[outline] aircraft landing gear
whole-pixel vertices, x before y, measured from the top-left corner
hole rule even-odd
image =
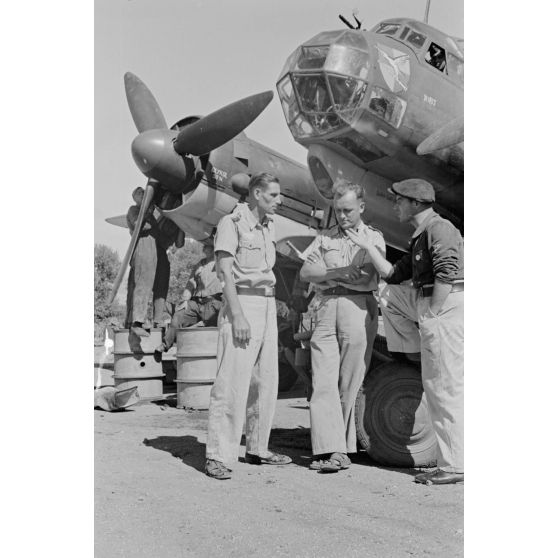
[[[430,467],[436,464],[437,443],[434,435],[423,390],[419,365],[410,362],[398,361],[384,362],[369,372],[357,397],[355,411],[355,416],[358,441],[374,461],[381,464],[398,467]]]

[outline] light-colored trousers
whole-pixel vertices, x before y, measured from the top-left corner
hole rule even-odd
[[[378,324],[377,303],[372,294],[351,296],[326,296],[316,309],[316,322],[311,341],[312,376],[313,390],[310,407],[312,451],[314,455],[337,452],[346,453],[356,453],[356,431],[354,411],[356,397],[370,363]]]
[[[230,310],[226,301],[220,311],[218,322],[219,331],[217,350],[217,374],[210,396],[208,431],[206,454],[207,458],[230,464],[237,461],[244,422],[246,416],[246,451],[252,454],[264,456],[268,455],[268,444],[278,391],[278,359],[276,305],[274,297],[239,295],[239,300],[244,315],[250,326],[251,336],[249,343],[241,346],[233,338]]]
[[[464,473],[464,291],[450,293],[437,316],[428,311],[431,297],[422,297],[417,289],[406,285],[391,285],[387,284],[381,294],[380,299],[388,349],[397,352],[421,352],[422,378],[423,386],[433,427],[438,444],[438,467],[446,472]]]

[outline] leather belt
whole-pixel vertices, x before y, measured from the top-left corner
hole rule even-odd
[[[373,294],[372,291],[360,291],[351,289],[341,286],[337,286],[335,287],[329,288],[322,291],[322,295],[346,296],[365,295],[369,295]]]
[[[419,290],[423,297],[427,297],[432,296],[434,285],[427,285],[419,288]],[[464,291],[464,282],[459,282],[453,283],[452,288],[450,292],[459,292]]]
[[[237,293],[243,295],[250,295],[270,297],[275,297],[275,287],[250,287],[236,286]]]

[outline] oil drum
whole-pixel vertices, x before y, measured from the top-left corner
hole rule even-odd
[[[137,386],[140,399],[150,399],[162,397],[163,393],[163,378],[162,363],[155,361],[154,350],[162,341],[162,328],[155,328],[150,330],[150,337],[140,337],[126,329],[119,329],[115,331],[114,357],[114,372],[115,387],[119,389],[125,389]]]
[[[218,327],[195,327],[193,328],[181,328],[177,330],[177,352],[176,356],[177,362],[177,408],[209,409],[210,391],[216,377],[217,364],[216,360],[218,332]]]

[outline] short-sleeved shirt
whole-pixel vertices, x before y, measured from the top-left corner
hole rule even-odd
[[[266,216],[263,222],[259,222],[250,210],[248,204],[240,203],[231,214],[223,217],[219,222],[215,238],[214,249],[216,253],[220,251],[226,252],[234,256],[234,260],[232,270],[236,286],[253,287],[275,286],[275,276],[272,270],[276,260],[274,223],[271,216]]]
[[[222,292],[222,286],[216,272],[216,263],[214,259],[208,261],[204,257],[193,271],[185,287],[191,292],[193,297],[198,297],[202,298],[214,295]]]
[[[352,290],[368,292],[378,289],[378,274],[373,265],[368,251],[355,245],[338,225],[321,232],[304,252],[303,256],[305,257],[313,253],[317,256],[326,269],[336,268],[350,265],[363,266],[369,263],[367,267],[373,269],[368,282],[359,284],[346,283],[338,280],[332,280],[321,282],[314,285],[318,290],[322,290],[340,285]],[[356,229],[357,234],[363,236],[385,256],[386,247],[382,232],[361,222]]]

